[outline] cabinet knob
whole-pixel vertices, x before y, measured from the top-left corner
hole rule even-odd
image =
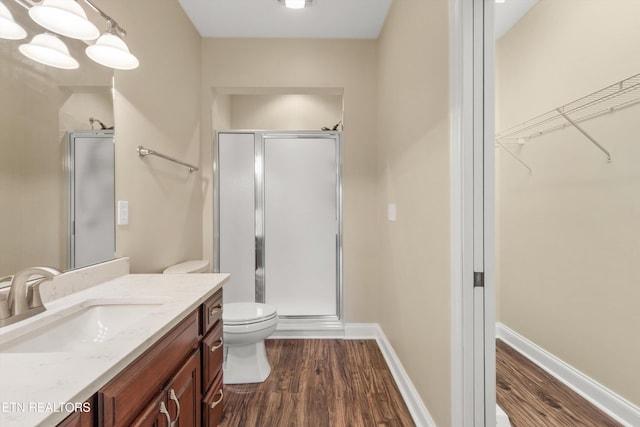
[[[211,409],[214,409],[223,399],[223,390],[221,389],[215,394],[219,394],[220,396],[216,401],[212,402],[211,407]]]
[[[172,426],[178,421],[180,414],[180,404],[178,399],[173,388],[169,390],[169,396],[170,400],[174,401],[175,405],[176,405],[177,411],[175,418],[170,424]]]
[[[220,338],[219,339],[215,341],[213,346],[211,346],[211,352],[213,352],[217,350],[218,349],[223,346],[223,340],[224,339]]]

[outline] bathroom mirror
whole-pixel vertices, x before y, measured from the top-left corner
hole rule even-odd
[[[100,121],[107,127],[113,126],[113,102],[112,95],[113,71],[90,60],[84,52],[87,44],[78,40],[60,37],[69,49],[70,53],[81,65],[75,70],[63,70],[40,64],[22,55],[17,48],[45,31],[29,18],[27,10],[13,1],[4,1],[4,5],[8,8],[17,22],[27,30],[27,37],[22,40],[0,39],[0,271],[0,277],[10,275],[28,266],[45,265],[64,270],[69,269],[69,185],[67,173],[68,132],[101,129]]]

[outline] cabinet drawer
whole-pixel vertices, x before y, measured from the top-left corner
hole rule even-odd
[[[219,290],[203,304],[203,310],[202,335],[206,335],[206,334],[217,322],[221,320],[222,316],[222,289]]]
[[[198,311],[195,311],[172,330],[166,336],[130,365],[100,391],[98,395],[103,427],[128,425],[150,400],[160,392],[171,376],[191,353],[198,348],[199,338],[199,330]]]
[[[223,322],[218,322],[202,341],[203,380],[202,383],[203,392],[209,389],[219,371],[221,371],[223,360]]]
[[[220,370],[214,381],[212,386],[203,399],[202,403],[203,427],[213,427],[218,425],[223,414],[224,404],[224,399],[222,377],[222,371]]]

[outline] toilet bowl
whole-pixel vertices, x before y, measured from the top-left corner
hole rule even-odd
[[[261,383],[270,375],[271,368],[266,355],[264,340],[276,330],[278,318],[276,308],[267,304],[244,302],[223,304],[223,340],[225,348],[223,369],[224,369],[223,383],[230,384]]]
[[[264,382],[269,375],[271,370],[266,354],[264,340],[274,332],[277,326],[278,317],[276,308],[266,304],[250,302],[223,303],[223,341],[224,345],[223,380],[224,384],[240,384]],[[166,274],[187,273],[202,273],[208,270],[209,262],[204,259],[184,262],[167,268],[162,272]]]

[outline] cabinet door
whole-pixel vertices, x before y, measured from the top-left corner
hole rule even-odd
[[[170,427],[170,415],[166,405],[166,392],[161,392],[146,406],[138,417],[132,422],[131,427]]]
[[[200,403],[202,394],[201,391],[200,352],[196,351],[185,363],[182,367],[176,374],[165,389],[167,396],[167,403],[172,422],[171,427],[186,427],[199,426],[201,423],[201,410]]]

